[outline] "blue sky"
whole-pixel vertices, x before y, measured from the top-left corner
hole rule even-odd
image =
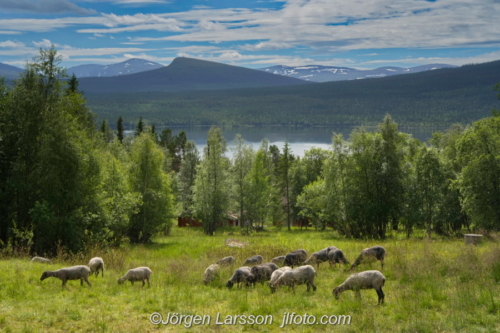
[[[279,64],[293,66],[314,64],[365,69],[386,66],[409,67],[433,63],[458,65],[487,62],[500,59],[500,0],[257,0],[0,0],[0,62],[22,67],[42,48],[54,45],[63,57],[63,66],[68,67],[87,63],[106,64],[121,62],[131,58],[140,58],[168,65],[175,57],[184,56],[252,68],[266,67]]]

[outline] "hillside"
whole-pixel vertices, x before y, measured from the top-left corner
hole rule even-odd
[[[0,77],[5,77],[6,80],[10,80],[17,79],[19,74],[24,71],[23,69],[13,66],[1,63],[0,64]]]
[[[170,65],[158,69],[134,74],[108,77],[83,78],[79,80],[81,89],[88,95],[97,94],[140,92],[168,92],[198,90],[213,90],[237,88],[264,87],[304,84],[303,80],[275,75],[256,70],[212,62],[188,58],[176,58]]]
[[[131,74],[162,68],[164,65],[141,59],[133,58],[119,63],[108,65],[88,64],[71,67],[66,70],[70,77],[73,73],[77,78],[90,77],[105,77],[123,75]]]
[[[99,117],[108,119],[112,125],[121,114],[126,122],[135,124],[141,115],[146,121],[172,126],[209,125],[259,126],[266,125],[332,126],[377,125],[386,113],[391,114],[396,121],[404,126],[447,126],[455,122],[468,123],[490,115],[493,108],[500,108],[500,103],[493,88],[496,83],[500,81],[500,61],[488,63],[402,75],[373,79],[320,83],[298,86],[173,93],[120,93],[101,95],[87,95],[88,104]]]

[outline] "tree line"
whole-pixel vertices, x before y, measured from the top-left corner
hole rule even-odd
[[[133,136],[124,136],[123,119],[119,116],[115,132],[105,120],[98,126],[81,93],[75,76],[65,81],[65,73],[58,65],[61,60],[53,48],[40,51],[13,86],[0,85],[0,248],[24,247],[37,254],[51,254],[61,247],[73,252],[82,251],[95,244],[118,245],[125,240],[135,243],[146,243],[158,232],[168,233],[175,217],[182,214],[201,220],[207,235],[213,235],[221,221],[226,221],[230,213],[238,217],[246,231],[271,225],[291,228],[296,219],[308,221],[321,231],[330,228],[347,237],[364,238],[384,238],[393,230],[403,230],[408,237],[419,228],[429,234],[451,235],[466,230],[499,230],[500,224],[500,112],[466,127],[455,125],[445,132],[436,132],[427,144],[399,131],[391,116],[386,115],[374,133],[361,128],[353,130],[348,139],[334,133],[330,150],[311,148],[301,157],[295,156],[287,143],[281,149],[264,139],[256,151],[239,134],[235,139],[231,158],[227,157],[227,144],[219,127],[211,127],[202,153],[182,132],[174,136],[169,128],[157,133],[154,125],[148,125],[140,118]]]

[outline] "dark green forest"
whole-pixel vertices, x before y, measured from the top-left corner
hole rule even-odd
[[[158,232],[168,235],[177,215],[189,216],[201,220],[206,235],[213,235],[230,214],[242,221],[242,231],[249,233],[256,229],[291,228],[295,220],[309,221],[316,229],[358,239],[386,238],[402,232],[409,238],[417,231],[430,237],[459,235],[470,231],[487,233],[500,230],[500,111],[494,111],[467,125],[454,124],[446,131],[435,133],[427,144],[399,130],[399,126],[388,113],[370,115],[378,127],[374,133],[360,128],[353,130],[348,140],[340,135],[333,135],[331,150],[312,148],[301,157],[292,155],[288,143],[279,148],[264,140],[256,151],[239,136],[235,137],[235,150],[231,159],[226,156],[227,146],[220,127],[213,126],[208,133],[206,148],[201,153],[183,132],[175,136],[168,128],[159,133],[144,112],[138,112],[135,120],[123,110],[110,116],[109,120],[99,121],[79,90],[77,78],[66,78],[55,48],[40,51],[13,86],[0,85],[0,252],[9,253],[22,250],[41,255],[62,251],[79,252],[98,246],[118,246],[124,242],[149,243]],[[494,84],[481,91],[479,86],[454,97],[459,101],[475,92],[483,96],[491,96]],[[286,100],[285,95],[274,96],[263,90],[244,90],[248,99],[258,91],[269,98]],[[123,136],[124,120],[135,123],[134,136]],[[365,95],[383,99],[384,84],[380,83],[378,91],[365,91]],[[278,103],[273,107],[286,115],[287,111]],[[368,89],[370,80],[355,83]],[[475,108],[486,108],[487,102],[477,104]],[[109,123],[116,123],[117,131],[111,130]],[[426,91],[437,98],[439,91]],[[311,117],[306,113],[301,116],[305,121]],[[421,96],[427,92],[413,91]],[[499,96],[493,92],[497,105]],[[464,114],[476,114],[464,109]],[[326,94],[318,89],[315,94]]]

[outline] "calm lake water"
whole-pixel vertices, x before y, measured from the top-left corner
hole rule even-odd
[[[293,155],[303,156],[304,152],[313,147],[325,149],[329,149],[332,142],[332,136],[334,132],[343,134],[344,138],[348,139],[353,127],[347,127],[338,128],[328,127],[313,127],[303,128],[281,127],[269,127],[247,128],[237,127],[239,128],[223,129],[223,134],[228,144],[228,156],[232,156],[231,148],[234,148],[234,141],[237,134],[240,134],[246,142],[256,150],[259,148],[263,139],[268,139],[270,144],[278,146],[282,150],[287,139]],[[201,155],[205,146],[206,146],[207,136],[210,127],[192,127],[190,128],[171,128],[174,135],[177,135],[181,130],[185,131],[188,140],[194,141]],[[431,138],[432,133],[438,129],[400,129],[401,132],[409,133],[420,140],[424,142]],[[157,132],[161,132],[163,128],[157,128]],[[377,128],[366,128],[370,131]]]

